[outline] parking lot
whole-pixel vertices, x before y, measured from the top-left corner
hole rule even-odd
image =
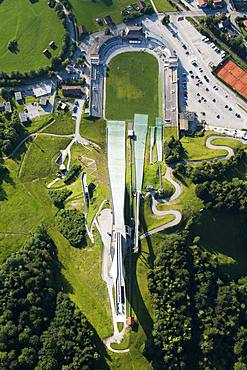
[[[247,104],[233,92],[217,79],[211,72],[210,63],[217,64],[221,59],[220,51],[217,53],[209,44],[201,40],[201,34],[186,20],[179,21],[171,16],[172,26],[172,30],[165,27],[158,21],[153,21],[147,20],[143,23],[154,33],[159,33],[167,44],[177,55],[179,59],[179,102],[181,110],[186,110],[190,112],[196,112],[200,120],[205,120],[208,124],[220,127],[226,127],[236,129],[247,128],[247,114],[240,106],[247,109]]]

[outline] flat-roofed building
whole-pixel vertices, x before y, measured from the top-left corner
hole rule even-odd
[[[125,31],[125,35],[127,39],[132,40],[140,40],[144,38],[144,34],[143,31],[142,26],[128,26],[126,30]]]
[[[45,83],[41,83],[36,85],[35,86],[33,89],[33,93],[36,98],[41,98],[39,97],[44,96],[50,94],[51,94],[52,89],[52,85],[50,84]]]
[[[22,102],[23,99],[22,94],[19,90],[18,92],[15,92],[14,95],[16,101],[18,102]]]
[[[197,129],[197,123],[196,114],[193,112],[183,111],[185,112],[181,112],[179,116],[179,130],[185,132],[183,133],[193,134]]]
[[[29,119],[27,113],[23,111],[24,112],[20,112],[19,115],[20,122],[23,124],[27,123]]]
[[[39,99],[41,100],[39,101],[41,106],[46,107],[49,101],[49,99],[47,97],[43,96]]]
[[[81,86],[80,85],[70,86],[65,85],[63,86],[62,87],[62,92],[64,96],[68,97],[72,96],[81,97],[83,93],[83,90]]]
[[[5,111],[9,113],[12,113],[12,109],[11,104],[10,102],[6,102],[5,105]]]

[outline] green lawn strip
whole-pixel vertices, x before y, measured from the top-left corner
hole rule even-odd
[[[176,11],[176,10],[175,6],[171,5],[173,4],[167,0],[154,0],[154,3],[158,11],[159,12],[163,12],[161,13],[168,12],[172,12]]]
[[[30,104],[35,102],[39,102],[38,98],[37,98],[34,96],[25,96],[25,104]]]
[[[174,216],[173,215],[161,216],[157,216],[152,213],[151,206],[151,201],[150,197],[149,197],[145,199],[145,202],[142,202],[140,209],[140,228],[141,232],[145,232],[147,231],[163,225],[173,220]],[[163,210],[163,204],[160,208]],[[165,209],[168,210],[169,208]],[[159,208],[159,206],[156,207]]]
[[[75,130],[75,125],[76,121],[72,119],[71,114],[69,111],[68,113],[64,114],[56,114],[58,115],[54,117],[54,122],[49,125],[42,130],[42,132],[57,134],[63,135],[70,134],[74,134]]]
[[[158,114],[159,109],[158,98],[159,93],[158,78],[159,74],[158,67],[158,63],[154,56],[141,52],[128,52],[119,55],[113,58],[109,65],[108,75],[106,83],[106,115],[107,119],[120,120],[134,120],[134,113],[149,114],[149,124],[153,125]]]
[[[83,117],[83,118],[80,125],[80,132],[81,136],[89,140],[90,140],[99,145],[104,149],[106,140],[106,124],[104,120],[102,119],[92,119],[88,117]]]
[[[31,144],[23,160],[22,169],[20,173],[21,179],[24,183],[25,182],[36,180],[44,178],[48,178],[50,179],[55,178],[56,171],[59,167],[56,165],[55,161],[59,154],[60,150],[65,149],[71,140],[71,138],[65,138],[45,136],[38,136]]]
[[[59,56],[61,49],[64,33],[64,28],[54,9],[49,8],[46,0],[42,0],[32,3],[31,1],[15,0],[13,5],[13,0],[4,0],[0,6],[0,30],[1,34],[0,57],[0,70],[7,73],[15,71],[24,72],[34,70],[51,65],[51,60],[44,56],[42,52],[47,48],[51,51],[52,57]],[[8,42],[12,40],[16,40],[18,44],[18,50],[15,54],[8,50]],[[49,42],[54,40],[57,46],[56,50],[49,49]]]
[[[164,141],[168,141],[172,136],[177,139],[178,137],[178,132],[176,127],[166,127],[165,125],[164,130]]]
[[[195,185],[193,184],[188,180],[187,179],[187,184],[183,184],[183,191],[180,197],[173,201],[168,203],[169,204],[160,204],[156,207],[160,210],[166,210],[173,209],[178,210],[182,213],[183,219],[187,219],[199,212],[202,207],[203,209],[203,204],[201,200],[195,196]]]
[[[26,240],[29,235],[30,234],[24,235],[7,235],[3,233],[0,233],[0,265],[13,253],[17,251],[23,244]],[[0,219],[2,220],[2,216]]]
[[[27,125],[24,126],[28,134],[34,133],[44,128],[52,122],[54,118],[54,115],[52,114],[49,114],[41,116],[38,118],[34,119]]]
[[[223,145],[231,147],[234,151],[235,150],[241,147],[244,148],[244,146],[247,150],[247,145],[245,145],[239,141],[237,140],[231,139],[227,139],[221,138],[223,139],[216,139],[211,142],[212,144],[217,145]]]
[[[184,136],[180,139],[182,143],[183,146],[187,152],[188,159],[193,160],[202,160],[211,159],[226,155],[228,153],[224,150],[218,150],[210,149],[205,146],[206,140],[209,136],[214,135],[222,136],[222,141],[224,137],[224,135],[223,134],[219,134],[212,131],[206,131],[204,135],[205,136],[198,136],[194,137]],[[223,140],[224,144],[222,145],[227,145],[228,140]]]
[[[74,248],[70,246],[68,242],[56,229],[52,228],[49,232],[55,243],[58,249],[58,258],[60,262],[62,271],[65,281],[61,281],[61,284],[69,294],[73,300],[80,308],[90,322],[97,331],[101,339],[111,335],[112,333],[112,326],[110,306],[106,286],[101,277],[102,253],[100,238],[96,235],[94,245],[87,245],[84,249]]]
[[[3,190],[6,198],[0,202],[0,233],[20,233],[21,235],[0,237],[0,261],[2,261],[21,246],[22,242],[32,233],[39,224],[44,223],[50,225],[54,224],[54,217],[56,210],[52,205],[45,185],[43,181],[38,181],[23,184],[18,176],[18,171],[20,163],[9,159],[5,163],[10,172],[8,181],[3,183]],[[27,235],[22,235],[22,233]]]

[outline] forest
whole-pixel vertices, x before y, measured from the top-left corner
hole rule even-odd
[[[160,246],[154,265],[149,274],[149,287],[152,297],[155,314],[153,333],[153,348],[148,350],[153,351],[153,363],[154,369],[227,369],[242,370],[246,369],[247,359],[247,331],[246,327],[247,321],[246,307],[247,301],[247,277],[243,277],[236,281],[220,273],[217,265],[212,255],[198,246],[196,238],[191,240],[189,231],[185,231],[181,234],[167,237]]]
[[[40,227],[33,235],[31,239],[17,252],[9,257],[2,266],[0,272],[0,369],[11,370],[44,369],[48,370],[73,369],[79,370],[97,368],[96,363],[100,358],[95,346],[94,334],[87,320],[66,295],[60,291],[58,284],[60,273],[56,253],[56,247],[44,227]]]

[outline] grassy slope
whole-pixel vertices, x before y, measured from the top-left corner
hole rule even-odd
[[[104,120],[102,119],[96,120],[98,119],[89,119],[88,117],[84,117],[81,122],[80,128],[80,132],[81,136],[86,138],[94,142],[99,145],[103,148],[105,147],[106,131],[106,124]]]
[[[70,0],[73,9],[73,13],[76,17],[78,25],[82,25],[86,26],[87,30],[91,32],[96,31],[99,27],[95,20],[97,18],[102,18],[107,15],[110,15],[116,24],[122,22],[121,10],[131,3],[127,0],[98,0],[94,1],[88,0]]]
[[[160,12],[171,12],[176,11],[176,9],[171,3],[170,4],[168,0],[154,0],[155,5],[159,13]]]
[[[0,202],[0,262],[4,261],[11,253],[17,250],[35,228],[41,223],[46,224],[51,235],[56,243],[58,250],[58,255],[64,278],[60,282],[64,290],[68,292],[86,315],[91,323],[96,329],[101,338],[110,335],[112,331],[110,312],[106,288],[101,278],[101,241],[96,237],[96,242],[93,247],[89,245],[83,250],[72,248],[66,240],[55,228],[55,215],[57,210],[52,204],[46,187],[45,180],[24,182],[18,175],[20,166],[22,162],[21,159],[19,161],[7,160],[6,163],[10,172],[10,176],[8,183],[4,182],[4,189],[6,199]],[[41,157],[39,161],[35,160],[35,169],[33,157],[29,157],[28,152],[26,155],[25,164],[27,173],[31,173],[33,169],[38,173],[38,169],[43,169],[46,162],[46,157]],[[79,196],[80,182],[72,183],[69,188],[73,190],[73,196]],[[49,137],[46,146],[54,148],[53,138]],[[4,236],[5,232],[16,233],[23,233],[26,235],[14,235]],[[60,139],[56,138],[57,140],[56,148],[62,148]],[[49,151],[50,159],[53,155],[54,151]],[[72,206],[69,202],[68,206]]]
[[[206,136],[200,137],[182,137],[181,141],[183,146],[187,152],[188,159],[195,160],[209,159],[216,158],[220,156],[226,155],[228,153],[224,150],[216,150],[208,149],[205,145],[206,138],[210,135],[208,134],[204,135]]]
[[[71,140],[71,138],[63,138],[43,136],[38,136],[31,144],[27,153],[23,160],[22,167],[20,172],[21,180],[24,182],[46,178],[51,179],[55,177],[55,174],[58,167],[55,163],[55,161],[58,156],[60,149],[65,149]]]
[[[75,119],[74,121],[71,117],[71,113],[69,112],[65,114],[58,114],[57,117],[54,117],[55,121],[51,124],[49,124],[45,129],[44,127],[43,132],[66,135],[67,134],[74,134],[75,130]]]
[[[156,116],[158,116],[158,96],[159,92],[158,87],[158,64],[156,60],[153,56],[146,53],[138,52],[131,52],[118,55],[110,62],[106,89],[106,115],[107,119],[126,120],[133,120],[134,114],[137,113],[149,114],[149,123],[153,124]]]
[[[0,53],[0,70],[9,73],[16,70],[23,72],[33,70],[50,65],[50,60],[45,57],[42,52],[45,48],[49,48],[49,41],[54,40],[59,48],[52,52],[52,56],[57,56],[61,51],[61,47],[64,30],[63,26],[56,14],[54,10],[49,8],[46,0],[40,0],[32,5],[31,1],[15,0],[4,0],[0,7],[0,32],[1,36]],[[10,52],[7,47],[9,40],[17,39],[19,50],[16,54]]]

